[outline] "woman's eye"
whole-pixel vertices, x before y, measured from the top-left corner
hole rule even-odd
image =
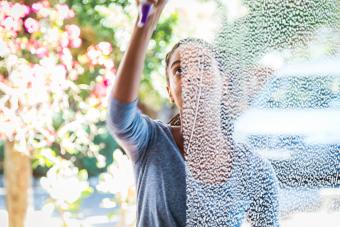
[[[179,67],[175,69],[175,75],[181,75],[182,73],[182,69],[183,68]]]

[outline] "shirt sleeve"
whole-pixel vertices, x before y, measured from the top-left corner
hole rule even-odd
[[[279,213],[278,190],[278,181],[276,177],[275,173],[270,163],[266,161],[262,163],[262,168],[257,169],[257,174],[253,177],[257,176],[257,186],[254,190],[254,195],[251,201],[250,208],[248,212],[248,220],[251,224],[252,227],[279,227]]]
[[[123,103],[111,97],[108,100],[108,109],[106,119],[106,123],[108,131],[125,150],[133,162],[137,162],[140,156],[145,152],[152,137],[154,129],[154,123],[152,119],[145,115],[141,113],[137,106],[138,98],[129,103]]]

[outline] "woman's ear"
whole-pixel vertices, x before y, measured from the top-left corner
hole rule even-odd
[[[169,97],[171,103],[174,103],[174,100],[172,95],[171,92],[169,85],[166,86],[166,87]]]

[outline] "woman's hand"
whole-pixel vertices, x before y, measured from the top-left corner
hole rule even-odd
[[[148,28],[151,28],[152,30],[153,31],[159,20],[161,14],[168,0],[145,0],[149,3],[153,5],[153,7],[148,17],[145,25],[144,26]],[[143,0],[136,0],[136,4],[140,9],[142,2],[143,4]],[[137,22],[139,21],[141,16],[139,12],[139,16]]]

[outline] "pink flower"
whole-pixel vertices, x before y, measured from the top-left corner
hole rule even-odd
[[[81,46],[82,40],[80,38],[76,38],[76,39],[71,40],[70,45],[71,48],[79,48]]]
[[[103,81],[103,85],[106,87],[109,87],[111,83],[112,82],[108,79],[104,79]]]
[[[14,18],[9,16],[7,17],[2,21],[0,21],[0,25],[5,28],[8,32],[14,32],[19,31],[19,21],[14,19]]]
[[[101,42],[96,45],[97,49],[101,51],[104,55],[108,55],[112,52],[112,48],[110,43],[108,42]]]
[[[31,18],[27,18],[24,23],[24,26],[27,32],[31,33],[35,32],[39,29],[39,25],[38,21],[34,20],[36,19]]]
[[[74,11],[69,8],[68,5],[64,4],[59,4],[55,6],[57,7],[56,8],[59,16],[62,20],[67,19],[74,17]]]
[[[112,60],[107,57],[112,51],[112,47],[110,43],[106,42],[103,42],[99,43],[95,46],[90,46],[87,51],[87,56],[89,60],[91,65],[99,65],[103,66],[107,69],[110,69],[114,67],[114,64]]]
[[[94,65],[98,64],[98,59],[100,58],[101,54],[102,53],[95,48],[96,47],[90,46],[87,51],[87,56],[89,59],[91,64]]]
[[[96,84],[93,91],[93,95],[94,95],[99,98],[101,97],[105,97],[107,92],[106,93],[107,89],[107,85],[106,87],[105,83],[101,82],[101,83]]]
[[[3,20],[0,21],[0,25],[4,27],[6,30],[11,30],[13,27],[14,19],[12,17],[6,16],[5,16]]]
[[[22,18],[26,16],[30,13],[30,8],[28,6],[17,3],[15,3],[12,8],[11,11],[11,16],[15,18]]]
[[[70,39],[75,39],[79,37],[80,35],[80,29],[77,25],[71,24],[72,25],[67,25],[66,24],[65,29]]]
[[[77,48],[81,46],[82,42],[82,41],[79,37],[81,32],[79,27],[77,25],[73,24],[69,25],[66,25],[65,28],[68,37],[67,38],[69,40],[66,40],[66,38],[64,38],[63,43],[64,46],[67,42],[67,45],[72,48]]]
[[[44,0],[45,1],[42,1],[32,4],[31,8],[33,12],[37,14],[39,16],[45,18],[49,16],[49,9],[50,5],[49,2]]]
[[[11,11],[11,4],[10,6],[9,2],[5,1],[0,1],[0,9],[1,13],[5,15],[9,15]]]
[[[60,44],[62,48],[64,48],[68,47],[69,43],[69,39],[67,35],[64,33],[61,38],[60,40]]]
[[[35,12],[35,13],[39,11],[44,7],[42,3],[40,2],[36,2],[38,3],[33,3],[31,7],[33,12]]]
[[[36,50],[36,55],[40,58],[42,58],[48,56],[48,52],[49,53],[47,48],[45,47],[41,47]]]

